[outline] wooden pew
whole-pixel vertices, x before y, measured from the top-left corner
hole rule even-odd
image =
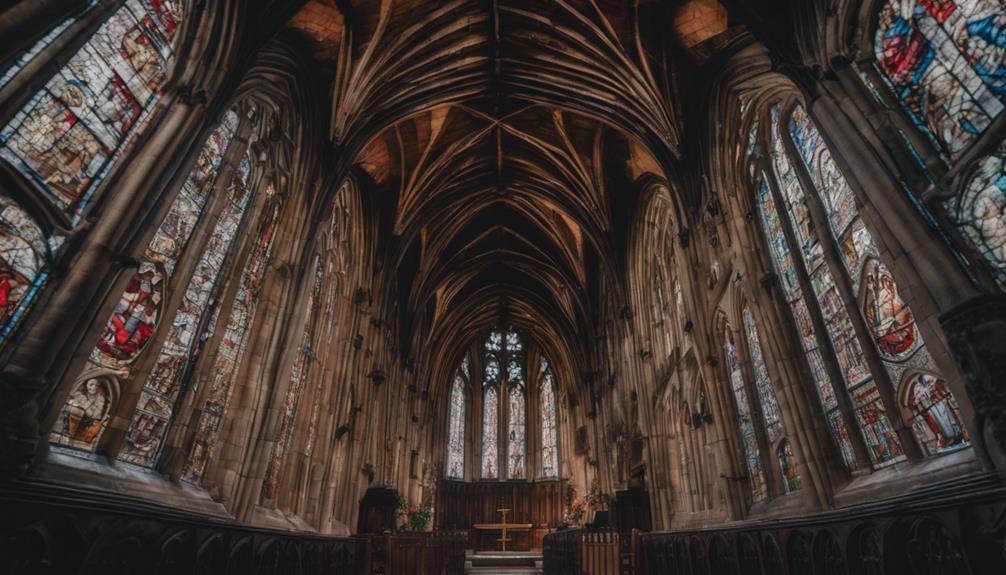
[[[581,552],[581,575],[620,575],[620,541],[618,532],[608,531],[587,531],[582,533]]]

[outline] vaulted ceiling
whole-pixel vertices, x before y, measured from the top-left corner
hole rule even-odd
[[[646,174],[678,182],[684,130],[677,88],[678,61],[694,61],[706,39],[723,35],[727,14],[715,0],[664,3],[657,0],[310,0],[289,23],[309,39],[331,92],[330,137],[336,150],[332,170],[359,173],[379,224],[380,264],[391,278],[384,295],[396,300],[395,320],[406,352],[420,338],[452,354],[475,333],[497,322],[504,312],[512,322],[545,335],[554,347],[575,348],[587,339],[597,315],[599,288],[621,290],[626,231],[636,206],[639,176]],[[684,204],[693,203],[692,186],[674,185]]]

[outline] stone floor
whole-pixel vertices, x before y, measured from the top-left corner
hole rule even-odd
[[[541,552],[512,552],[484,551],[478,552],[468,551],[466,555],[465,574],[502,575],[543,575],[543,558]]]

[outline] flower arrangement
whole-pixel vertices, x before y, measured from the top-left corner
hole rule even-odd
[[[579,526],[582,522],[586,509],[586,505],[584,501],[576,497],[576,489],[569,483],[567,487],[565,506],[563,517],[563,524],[570,526]]]
[[[586,503],[590,505],[593,510],[600,510],[606,508],[609,504],[611,500],[611,495],[601,491],[599,484],[596,478],[592,482],[591,487],[585,498]]]
[[[424,504],[419,506],[409,505],[405,498],[399,494],[397,513],[402,520],[399,529],[400,531],[415,532],[424,532],[428,529],[432,516],[432,511],[430,507]]]

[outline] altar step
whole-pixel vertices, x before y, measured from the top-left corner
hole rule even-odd
[[[543,575],[543,558],[541,553],[525,552],[480,552],[474,553],[470,551],[466,554],[465,569],[465,575]]]

